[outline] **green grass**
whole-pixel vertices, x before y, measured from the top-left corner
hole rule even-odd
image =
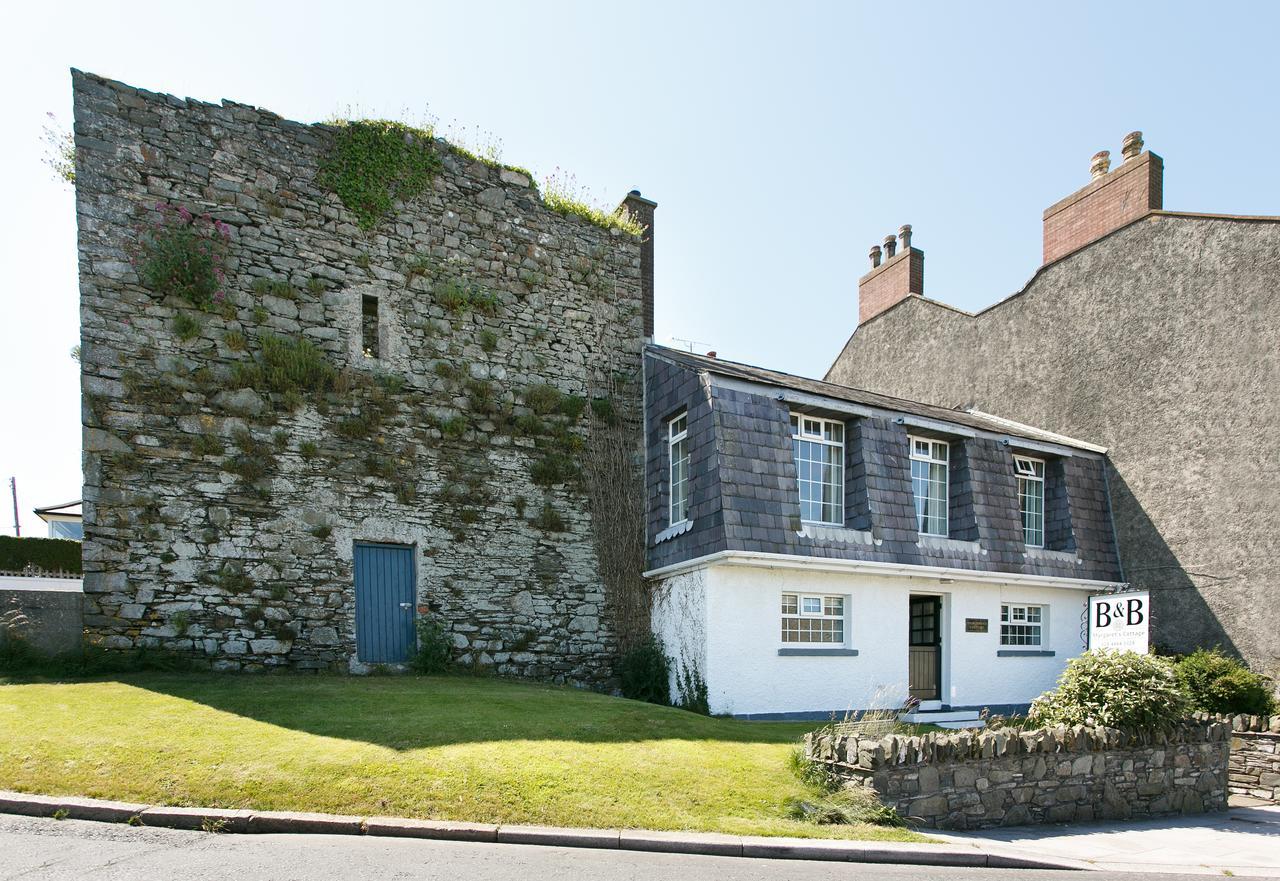
[[[930,840],[903,830],[867,825],[821,827],[787,819],[784,801],[807,792],[787,768],[787,753],[810,724],[749,722],[715,718],[576,690],[463,677],[216,676],[205,674],[141,673],[110,681],[16,682],[0,685],[0,788],[54,795],[69,794],[166,804],[262,809],[289,809],[495,822],[921,841]]]

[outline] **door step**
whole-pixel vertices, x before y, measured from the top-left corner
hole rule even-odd
[[[898,719],[902,722],[912,724],[928,724],[950,729],[979,728],[985,727],[985,722],[981,719],[978,711],[970,710],[947,711],[937,710],[918,710],[913,712],[899,714]]]

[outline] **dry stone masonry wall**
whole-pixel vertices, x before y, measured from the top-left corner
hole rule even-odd
[[[1231,724],[1232,728],[1229,786],[1230,793],[1280,802],[1280,716],[1260,716],[1238,715],[1230,717],[1218,717]]]
[[[154,647],[183,653],[216,669],[361,668],[356,661],[352,547],[357,540],[409,544],[415,548],[418,611],[443,621],[459,661],[511,674],[595,686],[606,684],[618,642],[579,472],[593,431],[638,425],[643,327],[639,237],[549,210],[526,175],[432,141],[440,163],[426,190],[366,229],[316,177],[340,132],[336,127],[299,124],[244,104],[184,101],[73,71],[82,325],[86,628],[92,640],[110,648]],[[226,301],[204,310],[142,284],[135,259],[140,229],[158,221],[157,202],[227,225]],[[273,370],[312,376],[312,387],[291,388]]]
[[[1225,809],[1231,725],[1218,721],[1196,721],[1183,724],[1167,735],[1138,736],[1108,728],[1064,727],[1024,731],[1011,729],[907,737],[891,735],[878,739],[827,734],[808,734],[805,745],[807,757],[823,763],[847,785],[869,787],[901,815],[929,828],[964,829],[1101,819],[1146,818]]]

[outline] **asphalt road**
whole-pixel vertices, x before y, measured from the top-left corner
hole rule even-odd
[[[507,881],[662,881],[668,879],[699,881],[846,879],[934,879],[1026,881],[1116,879],[1135,880],[1138,875],[1021,870],[968,869],[731,858],[514,845],[317,835],[225,835],[85,822],[0,816],[0,879],[65,879],[185,881],[189,879],[233,879],[237,881],[354,881],[358,879],[397,879]],[[1191,875],[1163,875],[1163,879],[1204,878]]]

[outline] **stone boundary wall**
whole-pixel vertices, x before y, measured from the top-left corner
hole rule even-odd
[[[1232,727],[1230,765],[1228,775],[1228,789],[1231,794],[1280,801],[1280,716],[1261,716],[1238,715],[1213,717],[1230,723]]]
[[[1109,728],[1061,727],[1031,730],[1001,729],[910,737],[891,735],[879,739],[814,733],[806,736],[805,749],[808,758],[824,763],[845,785],[873,788],[883,802],[922,827],[946,829],[971,829],[1043,823],[1155,817],[1226,809],[1227,769],[1232,725],[1217,720],[1185,722],[1168,734],[1139,735]]]
[[[80,580],[33,577],[21,578],[0,575],[0,621],[7,621],[10,613],[17,611],[24,622],[17,629],[17,634],[40,653],[54,655],[72,652],[80,648],[83,637],[83,597]],[[6,637],[5,628],[0,627],[0,641]]]

